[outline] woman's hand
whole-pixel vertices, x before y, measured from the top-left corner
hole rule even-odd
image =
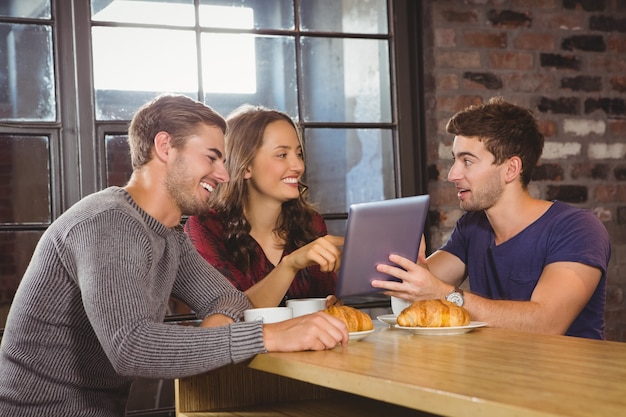
[[[344,243],[344,238],[339,236],[327,235],[317,239],[310,243],[285,256],[281,262],[287,262],[295,271],[300,270],[312,265],[318,264],[322,272],[338,272],[340,265],[342,252],[340,248]]]

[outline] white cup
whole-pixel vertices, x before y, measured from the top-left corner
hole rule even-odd
[[[326,309],[326,298],[305,298],[301,299],[288,299],[286,302],[287,307],[291,307],[293,310],[293,317],[297,317],[308,314],[309,314]]]
[[[394,315],[397,316],[406,308],[410,306],[412,302],[396,297],[392,296],[391,299],[391,308]]]
[[[265,308],[256,308],[244,310],[244,321],[248,322],[255,321],[261,321],[264,323],[274,323],[279,322],[290,319],[293,317],[292,307],[267,307]]]

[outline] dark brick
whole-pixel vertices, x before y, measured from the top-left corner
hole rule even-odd
[[[520,26],[530,27],[532,20],[529,16],[523,13],[515,12],[510,10],[506,10],[499,12],[495,10],[490,10],[487,14],[487,19],[491,22],[493,26],[499,26],[522,27]]]
[[[599,164],[579,163],[573,165],[570,174],[572,179],[587,178],[602,180],[608,179],[610,170],[609,166],[606,164]]]
[[[542,67],[553,67],[561,69],[569,69],[580,70],[581,66],[581,60],[575,56],[565,56],[556,54],[546,53],[540,53],[540,62]]]
[[[619,76],[615,76],[610,79],[610,84],[613,90],[620,92],[626,92],[626,78],[625,76],[617,77]]]
[[[623,207],[617,207],[617,223],[621,225],[624,224],[626,224],[626,207],[621,206]]]
[[[594,179],[603,180],[608,179],[608,177],[610,169],[608,165],[606,164],[596,164],[592,167],[591,174],[591,178]]]
[[[616,180],[621,181],[626,181],[626,166],[622,165],[623,166],[618,166],[614,168],[613,173],[615,177]]]
[[[620,32],[626,32],[626,18],[617,19],[613,17],[609,16],[591,16],[589,20],[589,26],[590,30],[595,30],[609,32],[615,31]]]
[[[565,50],[572,50],[576,49],[585,51],[596,52],[604,52],[607,48],[603,36],[599,35],[578,35],[563,39],[561,44],[561,48]]]
[[[473,32],[465,33],[463,37],[464,43],[468,46],[472,47],[485,48],[507,48],[507,34],[505,33],[494,34],[490,33],[484,33],[484,30],[479,32]]]
[[[601,11],[605,10],[605,0],[563,0],[563,7],[566,9],[575,9],[579,5],[586,11],[590,12],[597,11]]]
[[[487,73],[482,73],[464,72],[464,78],[485,86],[488,89],[494,90],[502,88],[503,84],[501,79],[493,74]]]
[[[617,99],[605,98],[595,99],[589,98],[585,100],[584,106],[585,114],[591,113],[597,110],[602,110],[608,115],[626,115],[626,102],[622,99]]]
[[[427,167],[427,172],[428,180],[437,181],[439,178],[439,170],[437,166],[438,165],[432,164]]]
[[[446,10],[442,12],[444,17],[448,22],[457,23],[475,23],[478,19],[476,13],[472,12],[459,12],[451,10]]]
[[[544,97],[542,97],[537,107],[540,112],[544,113],[551,112],[557,114],[579,114],[579,99],[574,97],[570,98],[560,98],[555,100]]]
[[[559,164],[544,163],[536,166],[533,172],[532,179],[534,181],[548,180],[557,181],[562,181],[564,172],[563,169]]]
[[[434,227],[438,227],[441,223],[441,216],[438,211],[434,210],[430,210],[429,209],[427,222],[429,226]]]
[[[587,201],[588,196],[588,192],[587,187],[578,185],[565,185],[551,186],[553,185],[547,187],[546,196],[546,200],[557,200],[570,203],[582,203]]]
[[[622,119],[623,120],[609,120],[609,130],[611,134],[615,137],[622,136],[626,137],[626,120]]]
[[[601,77],[583,76],[577,76],[575,77],[570,77],[561,79],[561,88],[570,89],[574,91],[584,91],[588,92],[593,91],[600,91],[602,87]]]
[[[557,131],[557,127],[556,123],[552,120],[548,120],[544,119],[542,120],[538,120],[537,124],[538,124],[539,129],[544,136],[545,137],[553,137],[555,136]]]

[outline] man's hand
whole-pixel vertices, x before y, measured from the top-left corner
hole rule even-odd
[[[268,351],[283,352],[331,349],[339,345],[345,346],[348,341],[348,333],[347,328],[344,322],[323,312],[317,312],[281,322],[268,324],[263,325],[263,335],[265,347]]]

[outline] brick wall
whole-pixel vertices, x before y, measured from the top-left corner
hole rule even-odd
[[[428,178],[428,190],[432,197],[430,223],[430,246],[435,249],[446,239],[461,213],[453,186],[445,180],[451,161],[451,136],[445,133],[445,125],[450,116],[468,105],[483,102],[497,94],[534,110],[546,138],[542,161],[529,188],[534,197],[556,199],[593,210],[604,223],[611,236],[613,252],[609,270],[607,301],[607,338],[626,342],[626,305],[623,298],[626,288],[626,0],[425,0],[423,17]]]

